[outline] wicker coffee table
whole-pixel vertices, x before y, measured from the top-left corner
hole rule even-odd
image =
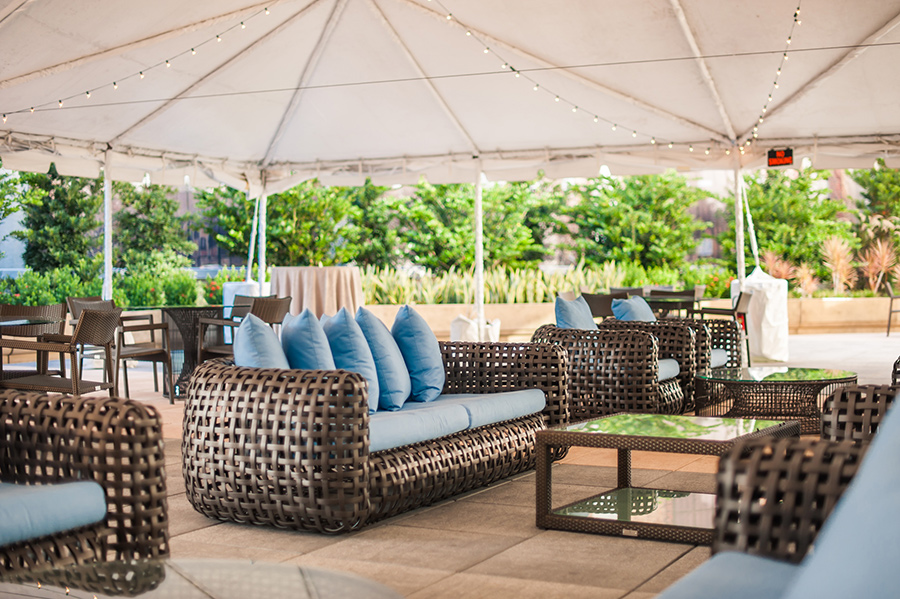
[[[825,397],[838,387],[857,383],[857,373],[843,370],[763,366],[751,368],[724,368],[714,369],[707,375],[698,375],[697,414],[701,416],[717,416],[739,418],[797,419],[801,421],[801,434],[818,434],[820,430],[821,404]]]
[[[800,422],[639,414],[616,414],[592,420],[547,429],[536,432],[537,463],[536,492],[536,525],[541,528],[626,536],[676,542],[707,545],[712,543],[715,495],[631,487],[631,450],[710,455],[721,455],[739,440],[768,435],[779,437],[797,436],[800,431]],[[618,449],[618,481],[615,489],[560,507],[553,507],[552,492],[551,457],[555,447],[573,446]]]

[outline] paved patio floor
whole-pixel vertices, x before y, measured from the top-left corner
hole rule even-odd
[[[639,599],[650,598],[710,557],[708,547],[543,530],[534,527],[534,472],[530,472],[465,495],[383,521],[358,532],[337,537],[218,522],[196,513],[187,501],[180,472],[181,403],[171,405],[154,392],[149,371],[139,368],[132,370],[132,397],[158,407],[164,421],[172,557],[233,558],[304,564],[351,572],[385,583],[406,596],[416,598],[478,598],[482,597]],[[858,372],[860,383],[889,383],[892,364],[900,353],[900,335],[860,334],[791,336],[789,365],[847,369]],[[687,491],[713,492],[717,458],[637,452],[632,460],[637,484]],[[615,452],[577,448],[553,468],[555,502],[578,499],[615,485]]]

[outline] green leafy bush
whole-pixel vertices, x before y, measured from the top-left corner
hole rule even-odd
[[[184,269],[173,270],[170,275],[163,279],[163,288],[166,304],[172,306],[189,306],[196,305],[198,293],[198,283],[194,275],[191,271]]]
[[[201,283],[203,304],[215,305],[223,303],[223,286],[225,282],[236,282],[245,280],[246,270],[244,267],[225,267],[220,269],[216,275],[207,279]]]

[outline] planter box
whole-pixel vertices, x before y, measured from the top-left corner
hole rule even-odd
[[[890,299],[885,297],[873,297],[871,298],[792,298],[788,299],[789,323],[789,333],[794,334],[856,333],[863,332],[885,332],[890,306]],[[895,315],[891,326],[900,326],[900,317]]]

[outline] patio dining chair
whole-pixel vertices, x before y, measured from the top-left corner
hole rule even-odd
[[[8,347],[51,353],[58,353],[69,356],[71,378],[47,372],[4,380],[0,380],[0,387],[70,394],[77,397],[85,393],[107,389],[111,397],[116,396],[115,381],[111,369],[113,361],[113,348],[121,310],[117,309],[109,311],[83,310],[72,335],[54,334],[45,334],[40,341],[16,340],[5,341]],[[106,375],[103,382],[83,380],[79,361],[80,349],[84,344],[102,348],[105,354]]]
[[[38,341],[44,334],[60,334],[64,332],[66,308],[64,303],[37,306],[0,304],[0,316],[13,318],[18,317],[25,319],[46,319],[51,322],[44,324],[27,324],[11,326],[3,326],[0,330],[0,351],[8,349],[10,358],[13,350],[4,346],[4,339],[15,338],[24,338]],[[0,379],[32,375],[47,371],[48,354],[38,351],[35,356],[35,368],[26,370],[20,369],[4,369],[0,358]],[[65,376],[65,361],[60,354],[59,369],[55,372]]]
[[[613,299],[627,299],[628,294],[623,292],[603,294],[586,293],[582,291],[581,295],[587,303],[594,318],[604,318],[613,316],[612,303]]]
[[[273,327],[280,325],[289,311],[292,298],[288,297],[254,297],[246,313],[241,314],[243,308],[237,312],[241,315],[241,320],[221,318],[199,318],[198,348],[198,364],[214,357],[225,357],[233,355],[233,343],[229,343],[225,338],[224,331],[232,330],[232,341],[234,330],[240,326],[243,317],[248,313],[254,315]],[[218,327],[217,331],[210,331],[210,327]],[[231,317],[236,317],[233,309]]]

